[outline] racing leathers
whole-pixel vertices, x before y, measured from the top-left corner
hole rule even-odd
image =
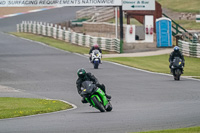
[[[183,62],[183,67],[185,65],[185,61],[184,57],[180,51],[173,51],[170,55],[169,60],[170,64],[169,67],[171,70],[171,66],[172,68],[174,58],[177,57],[181,58]]]
[[[81,89],[82,85],[83,82],[86,81],[91,81],[95,84],[96,84],[97,87],[101,88],[104,92],[107,98],[110,99],[111,99],[111,96],[107,95],[106,92],[104,84],[99,84],[99,83],[96,77],[90,73],[86,73],[86,74],[85,78],[78,78],[76,82],[77,90],[79,94],[80,95],[82,91]],[[87,102],[83,96],[82,102],[85,103]]]
[[[90,63],[92,59],[91,53],[92,55],[93,50],[99,50],[99,51],[102,55],[102,50],[98,47],[99,48],[95,48],[94,46],[90,49],[89,53],[90,57],[89,56]]]

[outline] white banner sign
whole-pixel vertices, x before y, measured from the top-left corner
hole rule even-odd
[[[155,10],[155,0],[123,0],[122,6],[123,10]]]
[[[122,0],[0,0],[0,7],[17,7],[34,6],[121,6],[122,4]]]

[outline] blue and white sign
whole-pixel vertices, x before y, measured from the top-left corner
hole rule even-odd
[[[123,0],[122,6],[123,10],[155,10],[155,0]]]

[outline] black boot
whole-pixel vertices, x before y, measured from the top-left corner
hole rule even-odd
[[[111,98],[111,96],[106,94],[105,95],[107,98],[108,99],[110,100]]]
[[[173,74],[173,70],[171,69],[170,68],[170,73]]]
[[[105,96],[108,97],[106,98],[110,100],[111,98],[111,96],[106,94],[105,85],[103,84],[97,84],[97,87],[101,88],[105,94]]]
[[[182,69],[181,74],[184,74]]]
[[[90,55],[89,60],[89,62],[92,63],[92,57]]]

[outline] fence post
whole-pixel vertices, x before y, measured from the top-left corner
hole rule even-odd
[[[53,37],[53,27],[54,29],[53,24],[50,25],[51,33],[50,37]]]
[[[181,52],[183,53],[183,46],[181,41],[179,40],[178,39],[178,43],[177,43],[179,47]]]
[[[189,45],[189,52],[190,56],[195,57],[197,57],[197,44],[193,43]]]
[[[38,25],[36,21],[36,34],[38,34]]]
[[[62,40],[66,41],[65,40],[65,36],[66,37],[65,33],[66,31],[66,27],[63,27],[63,31],[62,29],[63,33],[62,31],[63,36],[62,34]]]
[[[106,49],[106,50],[110,50],[111,48],[111,40],[110,39],[106,39],[105,44],[106,42],[106,47],[105,45]]]
[[[42,22],[40,22],[39,27],[40,27],[40,31],[39,34],[42,35],[43,33],[43,27]]]
[[[29,32],[29,22],[27,20],[26,25],[26,32]]]
[[[82,45],[85,46],[86,44],[86,36],[84,34],[82,37]]]
[[[102,39],[103,38],[99,37],[97,39],[97,44],[98,44],[101,49],[102,47]]]
[[[72,41],[72,33],[73,32],[69,31],[69,43],[73,42]]]
[[[78,44],[79,44],[79,35],[80,34],[76,33],[75,38],[75,43]]]
[[[93,39],[90,35],[89,40],[89,46],[92,47],[93,45]]]
[[[25,22],[23,22],[23,32],[25,32]]]
[[[17,32],[21,32],[21,24],[17,24]]]

